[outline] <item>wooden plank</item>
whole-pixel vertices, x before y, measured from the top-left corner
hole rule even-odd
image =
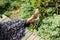
[[[26,39],[30,37],[29,36],[33,33],[31,32],[29,30],[21,40],[28,40]]]
[[[6,16],[4,15],[1,16],[4,18],[0,18],[0,22],[6,18]]]
[[[25,30],[25,35],[28,31],[29,30]]]
[[[35,36],[36,37],[34,33],[26,40],[34,40]]]
[[[1,21],[3,22],[10,21],[12,19],[6,18],[3,20]]]
[[[3,22],[11,20],[12,19],[10,19],[4,15],[1,16],[4,18],[0,18],[0,22]]]
[[[41,38],[42,37],[37,36],[33,39],[36,40],[45,40]]]

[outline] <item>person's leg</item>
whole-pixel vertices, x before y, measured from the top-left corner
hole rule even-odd
[[[29,18],[28,18],[26,23],[28,24],[36,21],[36,19],[39,13],[39,9],[36,9],[35,13]]]

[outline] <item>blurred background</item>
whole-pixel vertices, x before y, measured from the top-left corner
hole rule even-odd
[[[36,8],[37,10],[37,7],[40,11],[38,18],[38,21],[34,23],[29,25],[29,27],[26,27],[27,29],[33,32],[37,35],[40,36],[46,40],[60,40],[60,0],[0,0],[0,16],[2,19],[1,15],[3,14],[12,19],[14,19],[21,18],[26,19],[30,17],[31,17],[32,14],[34,14]]]

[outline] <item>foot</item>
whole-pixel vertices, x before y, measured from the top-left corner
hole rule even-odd
[[[29,18],[27,20],[27,24],[30,23],[35,22],[36,19],[39,13],[39,9],[36,9],[35,13]]]

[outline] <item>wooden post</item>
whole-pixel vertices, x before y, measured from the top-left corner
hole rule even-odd
[[[56,4],[56,11],[58,15],[58,0],[55,0]]]

